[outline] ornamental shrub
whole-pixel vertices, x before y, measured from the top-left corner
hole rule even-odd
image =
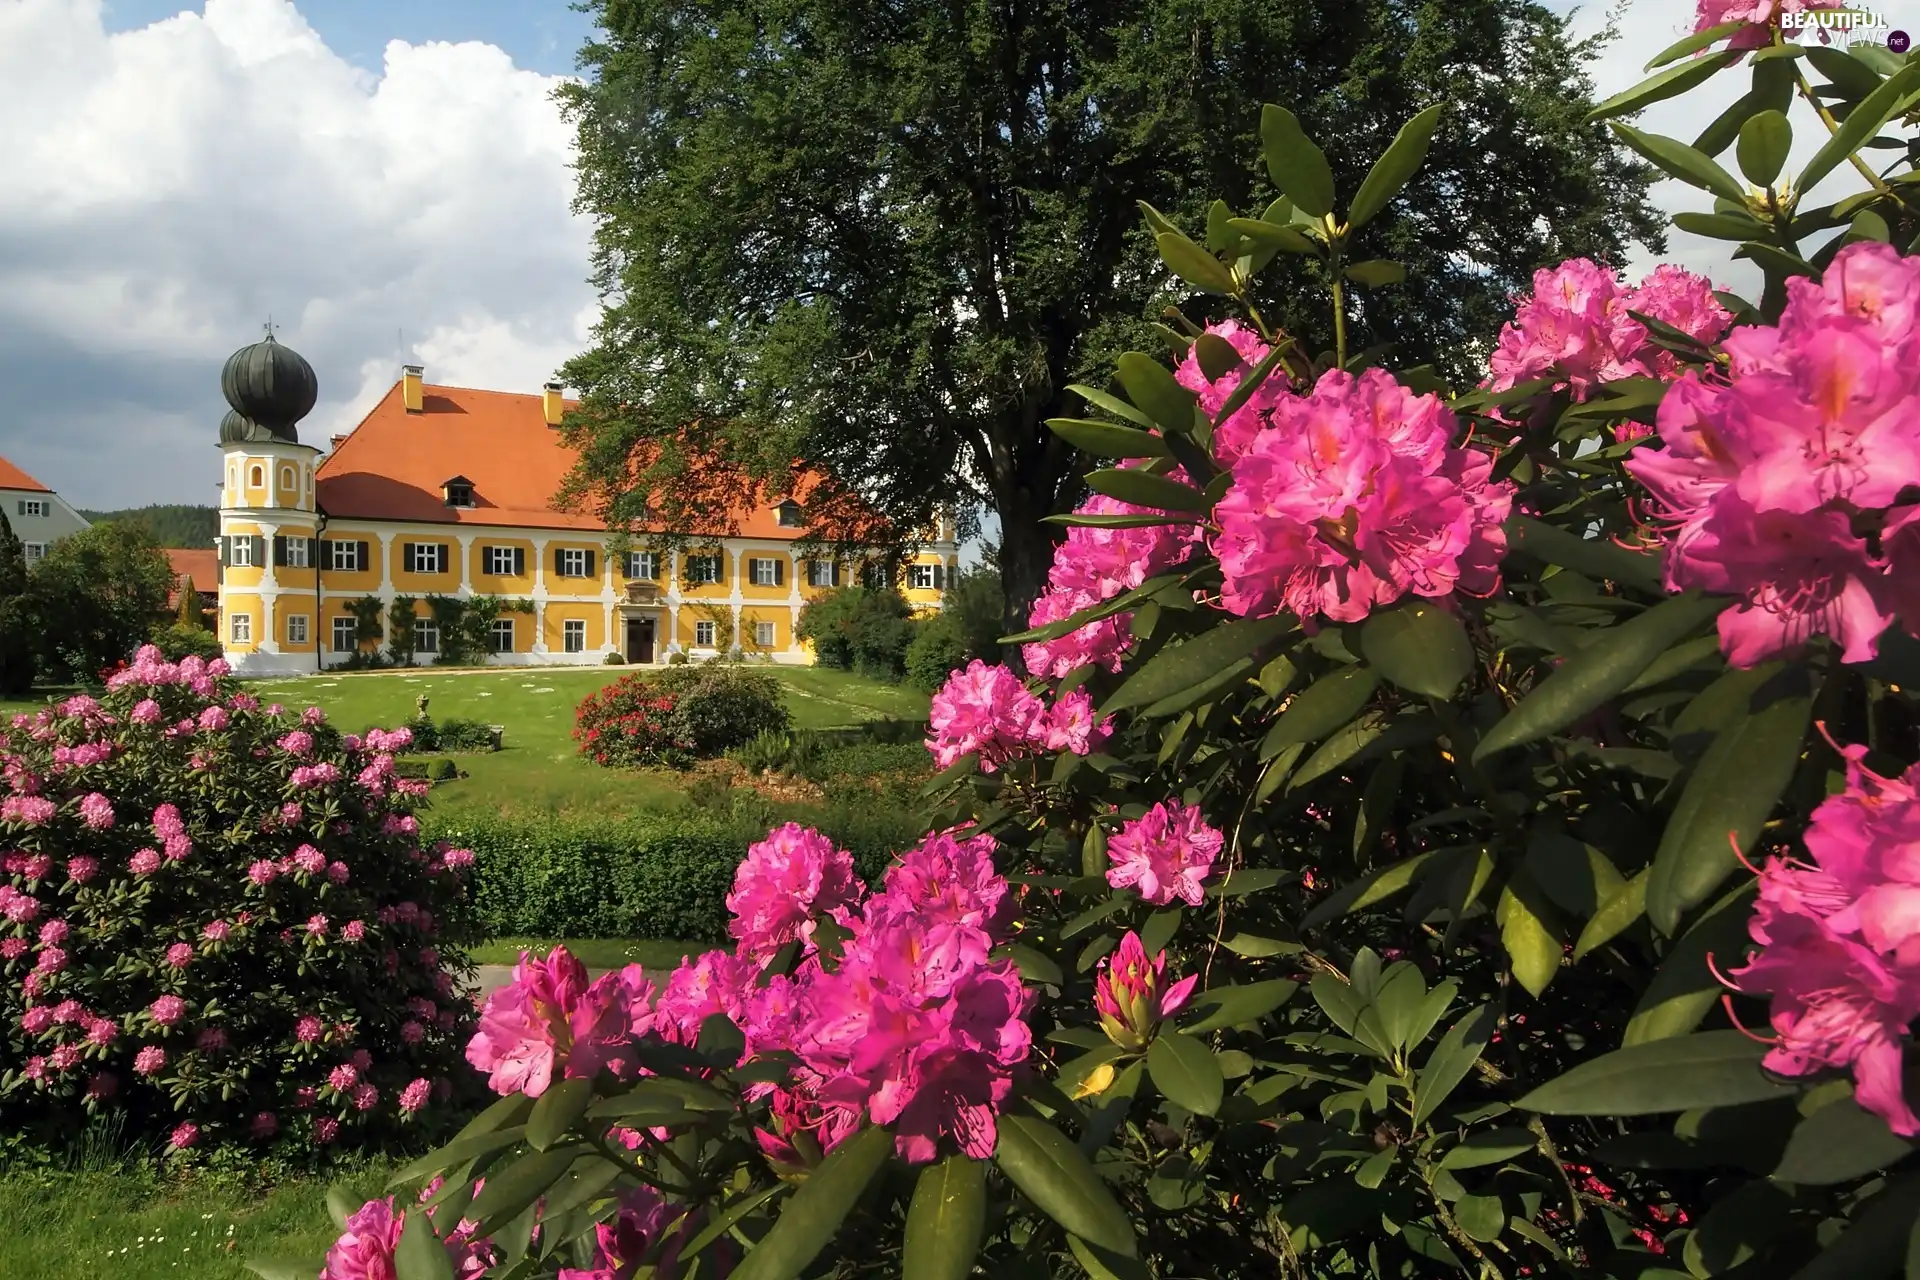
[[[1154,209],[1144,215],[1187,311],[1228,312],[1175,333],[1171,361],[1132,351],[1053,428],[1065,443],[1117,464],[1093,471],[1019,644],[1029,677],[975,660],[932,698],[930,834],[876,877],[826,834],[783,824],[749,849],[728,895],[727,945],[652,976],[633,966],[592,983],[565,953],[526,962],[483,1009],[467,1058],[503,1099],[481,1125],[499,1143],[473,1229],[495,1277],[581,1273],[491,1263],[566,1239],[586,1274],[725,1275],[723,1217],[753,1279],[1017,1276],[1790,1279],[1911,1275],[1920,1214],[1920,1117],[1911,1047],[1920,989],[1920,277],[1915,153],[1875,134],[1912,110],[1920,64],[1871,45],[1791,47],[1814,5],[1700,2],[1696,35],[1660,55],[1665,68],[1597,113],[1621,116],[1746,64],[1753,86],[1692,145],[1615,125],[1620,142],[1719,202],[1681,225],[1739,243],[1766,280],[1757,303],[1667,266],[1634,284],[1584,260],[1541,270],[1472,388],[1347,349],[1350,308],[1390,308],[1402,274],[1367,225],[1417,172],[1443,109],[1422,111],[1357,185],[1341,182],[1291,111],[1266,106],[1259,133],[1280,197],[1250,218],[1216,202],[1201,245]],[[1328,286],[1326,321],[1285,332],[1258,276],[1282,252]],[[590,1178],[603,1190],[583,1214],[521,1212]],[[1804,194],[1850,171],[1868,188],[1815,208]],[[1820,141],[1797,149],[1785,109],[1799,93]],[[471,1144],[421,1162],[468,1178]],[[1712,157],[1731,148],[1752,195]]]
[[[912,609],[898,590],[891,588],[846,587],[825,592],[804,606],[795,632],[800,638],[813,644],[816,661],[821,665],[854,671],[876,679],[897,680],[904,674],[907,648],[913,636]]]
[[[117,1116],[128,1134],[185,1148],[232,1141],[293,1150],[390,1142],[406,1125],[446,1112],[471,1012],[460,987],[471,973],[461,950],[473,940],[466,851],[421,841],[414,812],[425,785],[395,777],[393,751],[406,745],[406,730],[341,736],[316,708],[299,715],[260,704],[225,676],[224,662],[167,661],[150,645],[96,697],[78,696],[0,729],[0,850],[0,978],[0,1114],[11,1127],[71,1133],[88,1116]]]
[[[153,629],[150,641],[162,654],[166,660],[176,662],[188,656],[195,656],[206,662],[219,659],[223,651],[218,638],[204,628],[176,622]]]
[[[930,694],[938,689],[952,671],[965,665],[970,657],[979,656],[969,651],[960,620],[943,612],[924,619],[915,624],[913,636],[905,651],[903,660],[907,683]]]
[[[687,759],[710,758],[745,744],[762,732],[784,732],[791,724],[777,677],[726,664],[676,668],[626,676],[587,696],[577,708],[574,735],[582,753],[597,763],[613,766],[676,764]]]

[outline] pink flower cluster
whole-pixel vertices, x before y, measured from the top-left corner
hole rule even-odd
[[[116,690],[129,686],[156,687],[174,685],[188,686],[194,694],[203,697],[213,696],[215,680],[230,673],[230,668],[223,658],[208,662],[192,654],[177,663],[168,662],[157,646],[145,645],[137,649],[131,665],[109,677],[106,688]]]
[[[1224,833],[1206,823],[1199,809],[1174,800],[1157,804],[1141,817],[1127,822],[1109,839],[1107,882],[1114,888],[1134,887],[1149,904],[1166,905],[1178,899],[1194,907],[1203,904],[1204,884],[1224,843]]]
[[[1636,376],[1672,377],[1677,365],[1674,355],[1649,341],[1647,328],[1628,313],[1637,312],[1669,325],[1708,345],[1720,340],[1732,317],[1715,299],[1710,281],[1672,265],[1661,265],[1636,288],[1624,288],[1614,272],[1588,259],[1573,259],[1535,273],[1533,293],[1519,302],[1514,320],[1503,327],[1491,360],[1491,389],[1497,392],[1548,375],[1571,389],[1575,401],[1585,400],[1598,383]]]
[[[470,1064],[487,1075],[490,1087],[501,1094],[522,1093],[534,1098],[544,1093],[555,1078],[593,1077],[605,1068],[622,1077],[628,1071],[631,1039],[652,1029],[654,988],[637,964],[590,981],[585,967],[563,947],[555,947],[543,961],[523,952],[509,983],[489,995],[481,1010],[478,1028],[465,1053]]]
[[[1310,625],[1320,617],[1351,623],[1409,594],[1442,600],[1458,590],[1482,596],[1497,589],[1513,484],[1492,481],[1489,455],[1452,444],[1458,422],[1433,394],[1416,396],[1381,370],[1371,369],[1356,377],[1337,370],[1326,372],[1308,397],[1277,397],[1266,412],[1269,425],[1260,428],[1232,466],[1232,484],[1214,510],[1219,532],[1213,543],[1223,571],[1222,605],[1242,617],[1292,612]]]
[[[1163,950],[1149,960],[1138,934],[1130,930],[1123,936],[1114,954],[1101,962],[1095,988],[1095,1007],[1103,1031],[1115,1045],[1128,1052],[1144,1052],[1161,1022],[1187,1006],[1199,975],[1189,975],[1170,984],[1166,980],[1167,957]]]
[[[1730,22],[1744,22],[1750,24],[1731,39],[1729,48],[1756,48],[1771,42],[1772,29],[1780,15],[1847,7],[1848,0],[1697,0],[1695,33]]]
[[[1110,719],[1096,720],[1090,695],[1077,688],[1050,706],[1027,688],[1010,669],[975,659],[964,669],[953,672],[932,701],[927,745],[939,767],[946,768],[968,754],[977,754],[980,768],[989,774],[1014,759],[1046,751],[1067,751],[1086,756],[1103,744],[1111,732]]]
[[[1904,490],[1920,482],[1920,264],[1883,244],[1864,242],[1842,248],[1819,284],[1801,277],[1789,282],[1789,302],[1777,327],[1745,327],[1722,341],[1732,364],[1727,378],[1708,381],[1690,370],[1668,391],[1657,416],[1663,450],[1639,450],[1624,465],[1652,496],[1654,516],[1666,526],[1665,579],[1671,590],[1694,588],[1738,598],[1718,619],[1722,647],[1731,663],[1747,668],[1827,634],[1841,647],[1843,662],[1872,660],[1879,636],[1898,616],[1910,632],[1920,628],[1920,504],[1897,505]]]
[[[1749,934],[1762,948],[1729,979],[1741,993],[1772,996],[1770,1021],[1777,1036],[1763,1063],[1771,1071],[1797,1077],[1827,1069],[1848,1069],[1856,1082],[1856,1099],[1905,1137],[1920,1135],[1920,1122],[1906,1098],[1902,1081],[1903,1051],[1911,1021],[1920,1016],[1920,765],[1897,780],[1882,778],[1864,767],[1865,747],[1846,747],[1847,786],[1816,809],[1803,839],[1813,862],[1772,858],[1761,872],[1758,903]]]
[[[397,1275],[396,1255],[405,1224],[404,1212],[396,1207],[394,1197],[390,1196],[367,1202],[346,1220],[345,1230],[328,1252],[319,1280],[390,1280]],[[496,1259],[491,1241],[473,1239],[474,1223],[463,1220],[442,1238],[455,1277],[466,1280],[483,1275]],[[270,1113],[262,1113],[262,1117],[271,1122]],[[277,1126],[269,1123],[267,1133]]]
[[[865,893],[865,886],[855,877],[851,853],[836,848],[827,837],[791,821],[771,831],[766,838],[750,847],[725,902],[733,918],[728,929],[743,955],[764,961],[790,941],[811,939],[815,914],[838,912],[840,916]]]
[[[561,1267],[557,1280],[630,1280],[641,1272],[644,1261],[647,1273],[663,1279],[680,1274],[678,1266],[680,1249],[702,1227],[697,1215],[690,1215],[668,1204],[656,1191],[641,1186],[623,1193],[613,1220],[596,1225],[594,1266],[585,1269]],[[714,1250],[715,1255],[723,1255],[727,1249],[724,1240]],[[726,1275],[724,1262],[715,1274]],[[662,1242],[670,1228],[674,1235]]]

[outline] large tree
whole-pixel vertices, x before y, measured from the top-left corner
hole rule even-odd
[[[983,505],[999,515],[1008,612],[1018,618],[1043,584],[1053,538],[1044,517],[1072,507],[1088,462],[1045,429],[1047,417],[1081,415],[1070,383],[1103,380],[1117,352],[1157,341],[1149,326],[1170,303],[1201,319],[1206,305],[1165,274],[1135,203],[1144,199],[1197,234],[1216,193],[1250,217],[1273,199],[1249,102],[1288,105],[1323,145],[1348,193],[1404,121],[1433,102],[1451,103],[1421,174],[1366,232],[1361,249],[1408,264],[1408,282],[1376,292],[1355,317],[1353,349],[1391,342],[1402,365],[1428,361],[1455,379],[1474,379],[1504,309],[1539,264],[1581,254],[1619,263],[1635,242],[1662,248],[1646,195],[1650,174],[1584,121],[1592,87],[1563,20],[1528,0],[1016,0],[994,5],[898,0],[588,0],[603,35],[580,54],[587,78],[560,91],[579,138],[579,207],[596,220],[595,273],[607,307],[591,347],[563,370],[585,401],[569,430],[584,449],[567,491],[619,525],[650,519],[688,530],[720,532],[719,507],[756,476],[778,489],[794,462],[824,467],[867,496],[903,530],[922,525],[940,505]],[[1304,262],[1265,274],[1263,311],[1319,348],[1332,345]]]
[[[0,696],[20,696],[31,688],[37,669],[35,657],[37,629],[33,623],[26,596],[29,578],[21,541],[14,533],[5,514],[0,511]]]
[[[54,543],[29,576],[26,600],[41,642],[41,671],[57,672],[74,681],[90,681],[146,641],[154,624],[162,619],[176,578],[167,557],[144,527],[134,523],[113,522],[91,526]]]

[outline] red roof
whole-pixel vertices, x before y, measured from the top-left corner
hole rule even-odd
[[[606,525],[589,511],[556,511],[552,501],[578,456],[546,422],[542,395],[424,385],[421,412],[407,413],[397,381],[361,422],[320,465],[316,473],[318,503],[329,518],[602,531]],[[777,524],[775,495],[753,509],[735,512],[734,521],[739,537],[794,539],[804,531]],[[448,477],[471,480],[473,506],[449,507],[443,490]],[[568,399],[564,407],[575,410],[579,402]]]
[[[53,492],[49,488],[16,466],[3,456],[0,456],[0,489],[20,490],[38,492]]]
[[[218,591],[217,554],[211,549],[184,549],[168,548],[165,552],[177,579],[168,599],[169,608],[177,607],[181,588],[189,578],[204,604],[211,604]]]

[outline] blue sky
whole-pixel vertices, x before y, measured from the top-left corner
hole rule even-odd
[[[336,55],[364,71],[379,72],[386,43],[396,38],[410,43],[483,41],[506,51],[520,67],[547,75],[573,75],[575,54],[591,29],[586,16],[573,10],[566,0],[307,0],[299,6],[302,15]],[[176,0],[104,0],[104,25],[109,33],[133,30],[199,5]]]

